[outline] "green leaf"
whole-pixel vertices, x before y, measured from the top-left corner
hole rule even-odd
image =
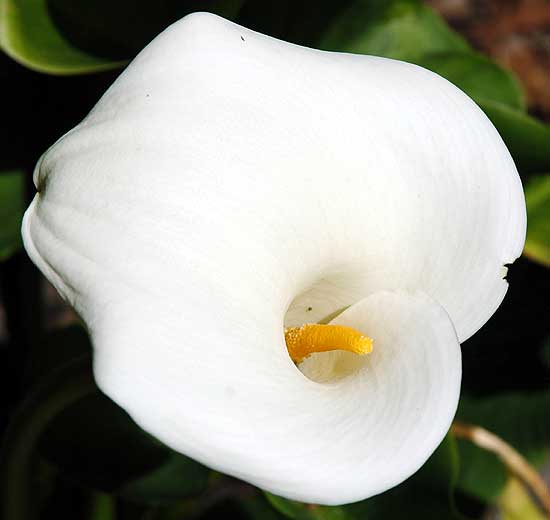
[[[21,232],[21,222],[25,207],[24,188],[24,173],[21,171],[9,171],[0,173],[0,261],[4,260],[16,252],[22,247]]]
[[[527,235],[524,251],[526,256],[550,268],[550,174],[546,174],[530,179],[525,186],[525,194],[528,220]]]
[[[462,398],[457,415],[461,421],[481,426],[501,437],[534,464],[541,463],[545,452],[550,446],[550,391],[529,393],[510,393],[482,399]],[[459,478],[457,486],[466,493],[486,501],[495,501],[502,491],[507,479],[507,474],[505,468],[496,456],[464,440],[457,441],[461,461]]]
[[[58,75],[85,74],[119,67],[123,65],[168,26],[193,11],[209,11],[231,19],[237,14],[244,0],[168,0],[161,2],[151,2],[147,0],[97,0],[93,2],[86,0],[0,0],[0,45],[6,53],[26,67],[41,72]]]
[[[451,519],[457,517],[453,507],[452,493],[458,473],[458,458],[454,439],[448,435],[438,448],[422,468],[405,482],[382,494],[357,503],[335,507],[311,505],[289,500],[267,493],[266,495],[272,504],[283,514],[296,520],[319,520],[392,519],[401,519],[405,510],[407,519],[414,520],[430,520]]]
[[[517,82],[513,76],[486,58],[472,51],[464,40],[445,25],[443,21],[427,7],[413,0],[373,1],[357,0],[336,19],[318,43],[323,49],[376,55],[399,59],[416,63],[436,72],[450,80],[474,99],[486,113],[501,134],[520,170],[525,173],[550,169],[550,128],[524,113],[524,99]]]
[[[550,128],[524,113],[524,100],[518,85],[512,75],[473,51],[463,39],[446,26],[442,19],[427,7],[416,0],[400,0],[382,1],[357,0],[335,19],[318,44],[323,49],[375,55],[399,59],[419,64],[444,76],[472,97],[485,112],[498,130],[509,149],[518,167],[522,173],[550,170]]]
[[[472,52],[441,52],[427,54],[417,59],[415,63],[441,75],[457,86],[472,98],[479,99],[501,103],[515,109],[524,110],[525,102],[523,94],[518,82],[510,72],[506,71],[483,55]]]
[[[334,20],[318,44],[321,49],[374,55],[412,61],[428,53],[451,51],[467,51],[469,47],[465,40],[449,28],[441,18],[421,2],[414,0],[357,0]]]
[[[60,31],[53,21],[48,6],[47,0],[0,0],[0,48],[16,61],[29,68],[41,72],[58,75],[87,73],[110,69],[120,66],[121,62],[95,56],[79,49],[72,45]]]
[[[521,173],[531,173],[550,170],[550,127],[542,123],[522,112],[500,103],[479,98],[475,100],[496,127],[511,153]]]
[[[323,49],[375,55],[404,60],[418,64],[443,76],[463,90],[472,97],[500,103],[520,110],[524,109],[523,93],[517,81],[512,74],[506,71],[482,55],[472,51],[466,41],[448,27],[442,19],[429,8],[416,0],[400,0],[382,1],[357,0],[337,17],[320,41],[319,46]]]

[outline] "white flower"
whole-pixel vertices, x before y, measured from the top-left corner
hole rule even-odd
[[[111,87],[84,121],[49,149],[38,164],[34,178],[39,192],[26,214],[22,233],[31,258],[86,321],[94,346],[97,384],[145,429],[171,447],[217,469],[285,497],[322,504],[339,504],[367,498],[402,482],[424,463],[448,430],[457,406],[461,375],[460,344],[483,325],[499,305],[506,291],[505,266],[521,254],[526,224],[523,190],[512,160],[494,127],[471,100],[441,77],[416,66],[382,58],[316,51],[275,40],[209,14],[194,14],[173,25],[147,46]],[[363,356],[341,351],[312,354],[296,368],[285,347],[284,328],[331,320],[374,339],[373,353]]]

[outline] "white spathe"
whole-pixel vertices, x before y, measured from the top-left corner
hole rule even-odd
[[[168,28],[140,53],[82,122],[50,148],[37,165],[34,179],[39,192],[24,217],[24,243],[32,259],[85,320],[94,343],[94,369],[99,386],[130,413],[138,424],[171,447],[206,464],[285,497],[323,504],[339,504],[367,498],[403,481],[423,464],[447,432],[457,406],[461,371],[459,344],[483,325],[499,305],[507,289],[504,266],[522,253],[526,222],[522,188],[515,166],[499,135],[477,106],[449,82],[417,66],[382,58],[316,51],[269,38],[210,14],[193,14]],[[334,323],[348,324],[374,339],[374,353],[362,358],[341,352],[311,356],[300,365],[308,380],[289,360],[282,327],[334,318]]]

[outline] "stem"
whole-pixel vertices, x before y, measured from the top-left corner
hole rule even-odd
[[[546,513],[550,513],[550,489],[541,476],[529,463],[525,458],[510,445],[493,433],[479,426],[458,422],[454,422],[451,431],[456,437],[466,439],[481,448],[496,454],[510,472],[519,478],[538,500],[543,509]]]
[[[32,491],[33,464],[36,444],[43,432],[54,418],[65,408],[97,390],[91,372],[89,356],[84,356],[55,371],[40,384],[36,386],[14,415],[6,433],[0,454],[0,518],[7,520],[31,520],[34,513]]]

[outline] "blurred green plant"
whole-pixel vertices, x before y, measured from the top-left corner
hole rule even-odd
[[[318,42],[320,47],[329,50],[368,54],[404,60],[423,66],[441,75],[459,87],[477,102],[498,129],[511,152],[521,173],[545,171],[550,167],[550,128],[525,113],[525,101],[520,87],[514,76],[475,51],[426,6],[415,0],[396,0],[371,2],[367,0],[356,0],[340,17],[335,19],[323,38]]]
[[[25,209],[24,196],[24,190],[25,180],[23,172],[18,170],[0,172],[0,261],[4,260],[13,254],[22,246],[21,233],[20,234],[21,220]]]
[[[469,50],[469,44],[455,32],[450,30],[443,20],[421,2],[414,0],[356,0],[339,16],[334,18],[317,44],[320,49],[350,52],[360,54],[369,54],[413,62],[427,54],[443,52],[464,52]]]
[[[101,393],[93,379],[90,344],[86,332],[80,327],[75,326],[55,333],[35,354],[28,377],[31,390],[16,412],[5,436],[0,464],[1,500],[5,518],[31,518],[32,474],[36,456],[40,455],[70,478],[83,485],[97,490],[122,496],[130,500],[152,505],[168,503],[201,493],[206,487],[210,470],[191,459],[174,452],[140,429],[125,411]]]
[[[459,419],[472,424],[480,424],[503,439],[515,448],[535,466],[540,466],[550,449],[550,390],[535,392],[519,392],[497,395],[481,399],[477,399],[462,397],[457,414]],[[464,462],[461,466],[457,487],[466,493],[487,502],[494,502],[502,492],[507,480],[507,471],[496,456],[466,441],[457,440],[460,458]]]
[[[496,126],[507,145],[522,175],[550,170],[550,127],[526,114],[524,96],[515,76],[472,49],[465,40],[449,28],[441,18],[419,0],[358,0],[341,2],[336,8],[332,2],[285,2],[269,7],[254,0],[165,1],[156,3],[126,0],[90,2],[61,0],[0,0],[0,47],[9,55],[27,67],[49,74],[75,74],[90,73],[121,66],[166,26],[188,13],[198,10],[208,10],[284,38],[328,50],[369,54],[405,60],[425,67],[445,77],[471,96]],[[541,239],[529,242],[526,251],[529,257],[541,261]],[[545,188],[536,184],[529,194],[536,190]],[[541,229],[542,218],[538,218],[537,229]]]
[[[86,74],[121,67],[162,30],[169,24],[194,11],[203,10],[211,11],[226,17],[232,17],[242,4],[242,0],[193,0],[183,1],[167,0],[159,2],[120,0],[113,2],[106,0],[91,2],[80,0],[0,0],[0,47],[11,57],[26,67],[43,73],[59,75]]]
[[[92,55],[77,48],[67,41],[57,29],[51,17],[46,0],[31,1],[27,0],[1,0],[0,5],[0,45],[7,54],[23,65],[34,70],[50,74],[74,74],[94,72],[120,66],[118,62]]]
[[[550,174],[545,174],[533,178],[528,181],[525,187],[525,191],[528,219],[527,237],[524,252],[528,257],[550,268]]]
[[[102,493],[94,493],[92,496],[92,507],[91,511],[89,515],[89,520],[116,520],[116,511],[115,504],[113,499],[110,495]]]

